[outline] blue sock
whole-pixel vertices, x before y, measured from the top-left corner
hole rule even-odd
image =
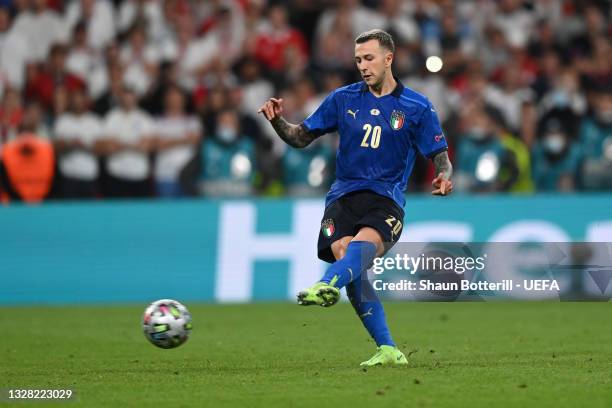
[[[361,274],[369,268],[376,255],[376,245],[368,241],[352,241],[348,244],[345,256],[331,265],[326,272],[320,281],[330,284],[333,280],[333,285],[337,288],[341,288],[352,282],[360,279]]]
[[[378,346],[385,345],[396,346],[392,339],[389,329],[387,325],[383,307],[366,275],[363,278],[355,280],[346,286],[347,294],[352,305],[367,330]]]

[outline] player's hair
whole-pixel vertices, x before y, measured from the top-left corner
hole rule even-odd
[[[360,33],[355,40],[355,43],[358,44],[364,43],[371,40],[377,40],[380,46],[385,48],[394,53],[395,51],[395,45],[392,36],[387,32],[383,30],[379,29],[373,29]]]

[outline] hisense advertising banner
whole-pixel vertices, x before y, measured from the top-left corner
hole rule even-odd
[[[331,226],[322,223],[323,200],[263,200],[192,200],[165,202],[46,203],[38,207],[12,206],[0,209],[1,240],[0,251],[0,302],[4,304],[86,303],[105,302],[139,302],[159,298],[179,298],[186,301],[237,302],[294,300],[297,292],[320,278],[328,265],[317,259],[316,242],[320,230]],[[422,197],[408,197],[404,227],[398,244],[380,261],[385,273],[377,274],[370,269],[370,280],[417,282],[429,273],[434,283],[447,275],[460,286],[446,293],[442,286],[427,287],[423,290],[383,290],[380,295],[389,299],[429,300],[452,300],[605,298],[611,295],[610,268],[612,233],[612,195],[564,196],[551,195],[531,197],[455,197],[445,200]],[[459,273],[438,268],[439,264],[407,274],[396,268],[386,269],[386,260],[410,255],[415,263],[422,257],[418,249],[432,249],[430,243],[455,243],[454,251],[470,250],[477,259],[483,252],[487,257],[482,270]],[[494,287],[472,287],[478,280],[503,285]]]

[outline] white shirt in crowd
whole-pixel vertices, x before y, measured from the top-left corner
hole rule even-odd
[[[181,171],[194,156],[196,153],[196,146],[184,144],[175,146],[168,149],[159,151],[156,158],[154,173],[156,181],[169,182],[177,182]],[[194,133],[199,134],[201,131],[201,127],[197,118],[193,116],[184,116],[180,117],[165,117],[161,118],[156,121],[156,136],[163,140],[174,140],[179,139]]]
[[[1,81],[7,83],[6,87],[11,87],[19,89],[23,88],[25,78],[25,67],[31,57],[28,51],[28,45],[27,38],[20,33],[14,30],[8,30],[0,34],[0,71]]]
[[[102,135],[103,128],[102,123],[98,116],[89,112],[78,115],[71,113],[62,114],[57,120],[54,127],[55,139],[70,141],[79,140],[88,148],[93,148],[94,144]],[[97,158],[95,154],[88,150],[78,149],[74,149],[61,156],[59,163],[59,169],[63,175],[72,178],[85,181],[93,181],[99,176],[99,167]]]
[[[105,137],[116,138],[122,143],[136,146],[143,137],[149,137],[153,135],[154,131],[154,123],[152,118],[148,114],[141,110],[137,109],[130,111],[126,111],[120,108],[116,108],[109,112],[106,117],[104,125],[104,131]],[[147,153],[130,149],[126,149],[110,155],[107,160],[107,170],[110,175],[117,178],[132,181],[143,181],[149,176],[150,170],[150,166]]]
[[[87,39],[88,45],[96,49],[102,49],[108,45],[114,38],[116,33],[115,20],[115,13],[112,2],[105,0],[94,0],[92,15],[87,23]],[[72,1],[67,6],[65,13],[65,24],[67,29],[71,33],[77,23],[84,18],[81,1]]]
[[[108,88],[109,82],[104,56],[102,53],[93,48],[79,48],[73,47],[69,52],[66,62],[66,67],[68,71],[81,78],[87,82],[87,87],[90,98],[95,99],[101,97]]]
[[[148,35],[152,41],[157,42],[166,37],[171,31],[166,22],[162,8],[162,2],[159,0],[147,0],[143,2],[139,0],[128,0],[121,2],[118,11],[118,27],[121,32],[127,32],[137,19],[141,17],[141,12],[146,22]]]
[[[27,40],[29,53],[32,60],[37,61],[44,61],[47,57],[51,46],[56,43],[66,43],[69,36],[64,22],[56,12],[50,10],[46,10],[40,13],[36,13],[29,11],[21,12],[16,18],[12,30],[24,36]]]
[[[151,44],[147,44],[142,51],[142,53],[138,53],[132,48],[130,44],[126,44],[120,51],[120,60],[126,67],[123,80],[133,88],[139,96],[143,96],[147,91],[151,85],[153,79],[146,69],[146,64],[158,64],[160,61],[160,56],[156,47]]]

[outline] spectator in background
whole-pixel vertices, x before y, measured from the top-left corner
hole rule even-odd
[[[29,75],[26,90],[26,97],[32,99],[39,101],[46,109],[50,109],[53,105],[53,96],[57,87],[65,87],[68,92],[85,89],[85,82],[80,78],[68,72],[66,66],[67,49],[64,45],[56,44],[51,48],[49,59],[45,67],[34,67]]]
[[[562,67],[560,57],[558,53],[554,51],[549,50],[540,55],[537,56],[538,66],[538,70],[531,86],[535,93],[536,99],[539,101],[553,86],[556,78],[560,75]]]
[[[256,58],[269,70],[275,75],[283,76],[287,74],[289,66],[295,64],[306,66],[308,55],[308,47],[304,36],[298,31],[290,26],[288,22],[287,9],[283,6],[278,4],[269,8],[268,13],[268,24],[263,27],[257,36],[254,53]]]
[[[453,7],[446,7],[440,17],[439,22],[436,26],[436,34],[425,40],[423,46],[427,55],[443,55],[446,75],[451,75],[456,74],[462,69],[464,61],[474,50],[474,43],[469,31],[466,26],[459,18]]]
[[[15,138],[23,117],[23,110],[21,96],[18,90],[9,88],[5,90],[0,109],[0,147],[5,143]]]
[[[120,104],[121,96],[124,85],[124,70],[120,63],[113,63],[108,65],[108,75],[109,85],[107,90],[100,97],[96,99],[93,108],[94,112],[101,116],[105,115],[111,110],[119,106]]]
[[[136,22],[134,26],[129,30],[127,43],[120,50],[119,58],[121,63],[125,68],[123,81],[128,84],[134,89],[140,98],[148,92],[157,76],[160,59],[160,53],[154,44],[150,43],[146,35],[146,30],[143,22]]]
[[[36,133],[37,123],[37,117],[31,104],[27,109],[20,132],[16,138],[4,145],[0,154],[0,179],[6,193],[13,199],[22,200],[28,203],[35,203],[41,201],[48,196],[52,189],[54,176],[55,160],[53,146],[47,139],[39,137]]]
[[[248,196],[254,192],[255,160],[255,145],[252,139],[245,135],[241,127],[238,113],[232,109],[224,109],[218,113],[214,132],[203,141],[201,154],[203,163],[200,184],[200,193],[209,196]]]
[[[87,40],[87,27],[85,21],[80,21],[74,26],[73,35],[73,40],[70,47],[66,61],[66,70],[86,82],[89,96],[94,99],[100,97],[108,87],[108,73],[106,67],[106,62],[104,58],[103,51],[90,46]]]
[[[535,111],[532,104],[526,102],[522,107],[522,119],[530,126],[523,126],[518,133],[511,130],[507,125],[501,113],[495,109],[484,109],[492,122],[495,133],[504,147],[505,151],[503,166],[501,170],[502,190],[514,193],[529,193],[533,192],[533,186],[531,164],[530,150],[529,146],[535,137],[535,129],[531,129],[531,124],[536,122]],[[522,137],[529,138],[529,143]]]
[[[570,135],[575,131],[573,113],[569,108],[551,111],[542,121],[539,131],[540,138],[535,144],[532,152],[533,174],[533,180],[538,191],[574,191],[577,187],[577,183],[581,160],[580,148],[572,139]]]
[[[460,191],[484,192],[501,191],[506,191],[517,178],[518,172],[514,158],[501,142],[499,131],[494,122],[495,113],[489,107],[484,108],[477,104],[473,104],[464,108],[462,113],[463,129],[457,141],[455,167],[455,187]]]
[[[200,76],[205,76],[213,67],[221,65],[227,67],[232,66],[241,56],[245,42],[245,35],[244,16],[239,6],[233,2],[224,2],[215,6],[214,11],[209,20],[204,22],[200,29],[203,34],[202,54],[206,56],[199,73]],[[205,83],[209,87],[216,85],[209,82],[204,78]]]
[[[65,26],[64,22],[56,12],[51,10],[47,6],[47,0],[28,0],[29,8],[20,12],[16,17],[12,29],[27,40],[28,60],[38,62],[44,62],[53,44],[62,43],[66,43],[69,37],[69,33]]]
[[[324,12],[318,24],[316,44],[314,55],[314,62],[322,71],[335,70],[341,70],[348,75],[353,74],[355,62],[354,61],[354,50],[345,45],[354,41],[355,35],[351,18],[351,10],[346,8],[339,7],[337,10]],[[326,19],[332,18],[331,22],[327,23]],[[328,58],[331,54],[335,58]]]
[[[267,28],[268,24],[264,16],[267,8],[267,0],[251,0],[245,3],[244,10],[245,38],[245,54],[249,56],[253,56],[258,34]]]
[[[302,197],[315,196],[319,196],[325,193],[329,188],[333,180],[334,148],[329,138],[319,138],[303,149],[288,149],[282,158],[283,170],[283,182],[289,195]]]
[[[524,103],[530,103],[534,100],[534,95],[532,90],[526,86],[526,80],[522,73],[521,68],[515,60],[514,62],[505,66],[501,72],[501,83],[499,86],[495,85],[490,85],[486,87],[483,94],[485,102],[501,112],[505,122],[513,133],[518,133],[522,127],[522,120],[521,116]]]
[[[229,88],[219,86],[210,90],[204,99],[205,101],[199,105],[199,111],[204,127],[209,134],[213,134],[216,133],[217,119],[218,115],[223,111],[231,107],[229,96],[231,91]]]
[[[31,133],[37,136],[38,138],[51,139],[51,133],[49,128],[45,119],[45,111],[43,106],[39,102],[34,100],[26,103],[22,121],[20,128],[20,133]]]
[[[540,113],[540,117],[553,110],[569,109],[574,118],[582,115],[586,112],[587,106],[586,98],[580,88],[578,73],[575,68],[569,67],[556,73],[551,79],[549,90],[544,94],[542,99],[539,103]]]
[[[97,150],[106,154],[106,165],[107,179],[104,186],[105,194],[111,197],[145,197],[151,195],[151,186],[150,179],[151,173],[150,156],[154,147],[154,140],[155,126],[152,118],[138,107],[137,93],[127,84],[122,90],[120,97],[120,107],[112,109],[106,116],[103,127],[103,137],[98,143]]]
[[[378,2],[377,14],[372,16],[376,19],[371,23],[375,26],[386,30],[386,31],[395,33],[396,37],[395,39],[396,43],[414,43],[419,40],[419,34],[418,27],[410,12],[408,2],[400,0],[382,0]]]
[[[27,39],[23,34],[11,28],[11,18],[9,9],[5,7],[0,7],[0,87],[4,89],[9,87],[21,90],[24,85],[24,76],[25,66],[30,58]]]
[[[70,93],[86,91],[100,117],[120,106],[125,80],[142,96],[141,107],[155,117],[164,113],[164,94],[177,83],[185,93],[188,112],[193,102],[208,134],[214,139],[220,114],[228,109],[237,112],[241,134],[256,147],[245,155],[253,158],[256,191],[271,195],[287,190],[295,192],[290,178],[300,173],[307,182],[309,164],[319,153],[300,151],[303,167],[286,166],[297,161],[294,152],[286,151],[266,119],[251,117],[266,94],[279,94],[286,98],[287,114],[301,122],[329,91],[357,78],[351,44],[356,33],[378,25],[392,31],[396,41],[396,74],[435,103],[453,154],[455,145],[474,144],[457,156],[477,159],[486,143],[477,143],[469,136],[465,108],[488,104],[504,114],[492,120],[494,139],[501,143],[500,176],[486,186],[477,183],[477,191],[530,191],[530,174],[552,174],[559,165],[572,157],[574,142],[587,154],[573,188],[586,189],[612,189],[605,177],[612,174],[607,158],[609,133],[601,95],[609,84],[612,70],[609,3],[599,1],[553,0],[471,0],[456,2],[449,0],[342,0],[335,2],[252,0],[94,0],[12,0],[0,5],[0,145],[14,139],[25,116],[20,100],[28,101],[28,117],[36,117],[40,134],[66,115]],[[543,126],[550,112],[570,108],[572,125],[563,125],[569,151],[556,158],[543,151],[558,145],[558,136],[549,140]],[[431,179],[431,167],[418,160],[411,180],[417,187]],[[443,68],[435,74],[425,69],[425,58],[434,53],[443,58]],[[64,17],[52,11],[65,9]],[[105,163],[99,174],[105,180]],[[335,139],[330,139],[330,149],[335,149]],[[554,185],[570,188],[566,181]],[[551,165],[544,172],[538,164]],[[15,13],[12,24],[8,7]],[[483,170],[494,162],[485,160]]]
[[[193,19],[189,16],[180,19],[175,31],[175,35],[165,41],[162,45],[162,52],[163,56],[166,60],[177,61],[175,63],[178,73],[178,80],[180,85],[185,89],[192,90],[197,86],[200,74],[204,71],[210,62],[207,47],[204,39],[197,37],[195,31]]]
[[[378,27],[375,25],[381,21],[381,17],[373,10],[362,5],[360,0],[339,0],[335,8],[328,8],[324,10],[319,19],[316,29],[316,40],[319,45],[326,37],[333,32],[338,22],[338,15],[342,15],[346,17],[341,19],[350,25],[350,35],[353,39],[360,33]]]
[[[74,91],[70,96],[70,111],[62,114],[57,118],[54,128],[54,144],[59,166],[61,180],[58,192],[62,198],[94,198],[98,192],[98,185],[97,181],[100,173],[96,148],[97,142],[102,136],[102,123],[98,116],[89,111],[89,101],[85,91]]]
[[[167,33],[168,28],[163,9],[162,3],[168,3],[172,8],[176,8],[176,2],[171,0],[127,0],[120,3],[118,11],[118,27],[121,32],[126,32],[133,26],[135,22],[140,21],[145,22],[147,29],[147,35],[152,41],[156,42],[162,40]]]
[[[239,83],[242,93],[240,109],[244,112],[253,112],[257,110],[263,97],[268,98],[272,96],[274,91],[274,87],[270,81],[263,77],[260,63],[254,58],[247,58],[239,63]],[[261,119],[261,114],[256,117]]]
[[[591,114],[583,119],[580,128],[579,136],[581,147],[585,156],[585,161],[582,184],[587,189],[599,190],[612,188],[612,81],[601,87],[593,90],[594,95],[592,99],[593,103]]]
[[[50,116],[47,120],[51,127],[56,122],[58,118],[69,110],[70,99],[70,94],[65,87],[57,87],[53,96],[53,108]]]
[[[444,79],[441,75],[432,75],[426,68],[424,58],[420,54],[418,57],[412,56],[417,61],[414,75],[402,79],[402,82],[415,91],[427,96],[435,107],[440,121],[443,123],[447,120],[450,114],[451,104],[455,98],[448,88]]]
[[[116,32],[115,21],[115,15],[112,3],[108,0],[72,0],[67,5],[65,13],[65,22],[66,28],[70,33],[74,30],[77,24],[82,23],[86,29],[85,34],[86,44],[93,49],[100,50],[104,49],[115,37]]]
[[[156,146],[157,152],[154,171],[157,195],[161,197],[183,197],[186,193],[180,182],[180,174],[190,162],[194,160],[202,135],[202,131],[200,123],[196,116],[186,114],[185,109],[185,98],[181,90],[177,87],[169,87],[165,95],[165,109],[164,116],[156,120],[155,126],[157,139]]]
[[[530,38],[531,33],[535,23],[535,15],[527,10],[521,0],[500,0],[497,12],[495,15],[493,22],[502,32],[510,45],[514,47],[525,47]]]
[[[177,64],[170,62],[165,62],[160,65],[160,72],[158,80],[155,81],[154,86],[148,94],[141,101],[140,106],[151,115],[155,116],[159,116],[163,114],[165,110],[165,98],[167,91],[171,88],[176,88],[184,93],[185,90],[179,85],[180,76]],[[185,103],[186,110],[191,110],[192,106],[191,101],[186,100]]]
[[[510,55],[508,43],[502,32],[492,25],[487,25],[479,39],[475,48],[478,50],[477,54],[477,58],[482,62],[485,73],[489,74],[505,64],[510,60]]]

